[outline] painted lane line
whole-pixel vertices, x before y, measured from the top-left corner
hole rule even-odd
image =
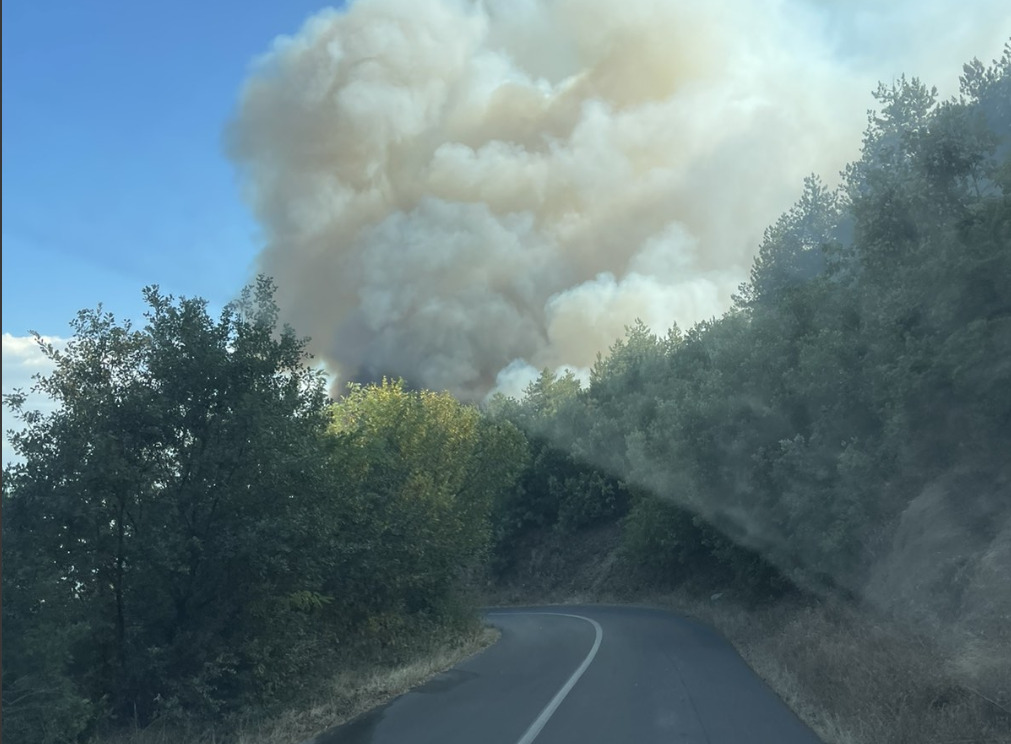
[[[516,744],[531,744],[536,738],[563,701],[593,661],[601,644],[603,636],[603,630],[598,622],[585,616],[565,613],[547,612],[517,612],[515,613],[488,613],[501,615],[514,614],[541,615],[548,615],[575,618],[591,623],[595,630],[595,640],[589,652],[580,665],[541,712]]]

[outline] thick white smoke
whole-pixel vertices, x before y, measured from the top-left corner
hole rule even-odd
[[[638,317],[661,333],[675,321],[683,326],[722,312],[747,271],[763,231],[797,196],[804,176],[813,171],[830,177],[855,155],[875,79],[934,71],[904,68],[921,48],[902,36],[903,18],[868,5],[757,0],[579,0],[359,0],[343,11],[321,11],[294,37],[280,39],[252,72],[228,141],[266,240],[258,268],[277,279],[284,318],[313,339],[313,350],[345,379],[390,374],[473,399],[529,375],[530,367],[587,367]],[[953,81],[961,62],[999,50],[1008,33],[995,2],[948,4],[979,26],[958,27],[922,4],[900,3],[947,80]]]

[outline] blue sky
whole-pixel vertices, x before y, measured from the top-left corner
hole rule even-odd
[[[143,309],[139,290],[152,282],[173,293],[204,296],[217,306],[227,302],[252,273],[257,244],[256,226],[241,201],[232,166],[223,155],[222,134],[252,59],[266,51],[277,34],[296,32],[306,18],[323,5],[318,2],[214,2],[134,3],[105,0],[45,3],[12,0],[2,5],[2,88],[3,332],[21,337],[30,329],[57,336],[69,334],[67,322],[82,308],[102,303],[119,317],[138,318]]]

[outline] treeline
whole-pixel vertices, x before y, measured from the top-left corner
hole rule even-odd
[[[75,742],[118,726],[144,726],[157,719],[224,722],[290,702],[348,663],[393,658],[416,647],[418,637],[475,623],[474,600],[466,594],[490,549],[492,504],[513,484],[525,456],[524,437],[513,425],[493,422],[445,394],[406,391],[400,382],[353,388],[338,403],[328,400],[323,375],[311,368],[304,341],[278,325],[272,283],[263,278],[215,320],[203,301],[162,296],[155,287],[145,291],[150,310],[143,330],[99,312],[81,312],[74,324],[74,338],[62,351],[39,341],[56,369],[37,384],[59,407],[51,414],[28,411],[20,394],[8,399],[26,426],[12,438],[21,460],[3,472],[3,706],[6,742]]]
[[[563,530],[621,517],[625,547],[633,562],[667,583],[698,577],[771,593],[792,585],[859,596],[892,544],[901,516],[927,484],[959,474],[956,510],[971,528],[962,568],[988,549],[1011,515],[1007,494],[1011,445],[1011,47],[989,69],[976,61],[964,67],[960,97],[945,102],[915,78],[878,88],[860,159],[847,167],[837,189],[811,176],[797,204],[767,230],[749,278],[724,316],[658,337],[638,323],[595,364],[585,390],[574,377],[545,371],[520,401],[497,397],[488,408],[493,417],[515,422],[530,434],[534,454],[499,528],[507,564],[509,537],[525,527],[549,525]],[[955,602],[964,585],[950,588]]]
[[[509,549],[521,531],[547,526],[559,531],[620,519],[625,555],[656,582],[735,587],[748,595],[771,596],[794,587],[862,599],[870,588],[914,603],[906,611],[954,623],[972,591],[985,604],[974,636],[1004,643],[1011,591],[980,566],[1006,554],[1011,541],[1011,190],[1011,47],[989,69],[976,61],[964,67],[960,97],[939,103],[935,92],[913,78],[878,88],[860,159],[847,167],[837,189],[811,176],[795,206],[766,231],[748,282],[742,285],[729,313],[684,331],[675,327],[660,338],[638,323],[594,365],[585,390],[571,374],[543,373],[520,401],[498,397],[488,407],[493,417],[514,422],[530,434],[533,456],[499,526],[501,567],[517,557]],[[910,542],[927,545],[917,556]]]

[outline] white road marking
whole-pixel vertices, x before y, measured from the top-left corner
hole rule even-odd
[[[511,614],[550,615],[576,618],[590,623],[595,628],[595,640],[589,652],[580,665],[541,712],[516,744],[531,744],[536,738],[568,694],[594,660],[602,641],[603,631],[599,623],[591,618],[579,615],[555,612],[517,612],[515,613],[488,613],[502,615]]]

